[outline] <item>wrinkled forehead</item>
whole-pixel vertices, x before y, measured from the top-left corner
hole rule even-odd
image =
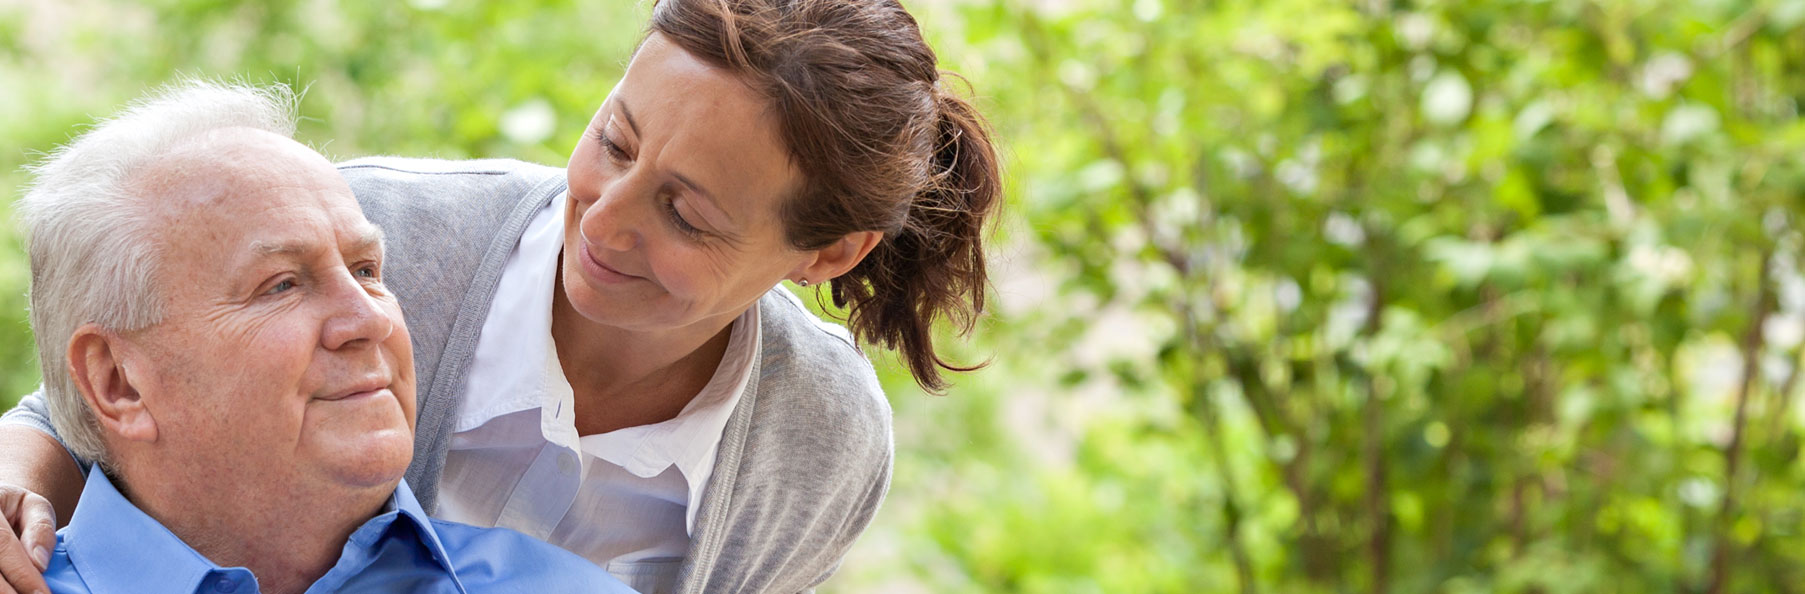
[[[346,182],[324,157],[296,142],[276,134],[240,128],[216,131],[179,144],[142,169],[133,192],[144,207],[151,235],[148,239],[170,267],[182,261],[220,272],[235,270],[269,257],[302,258],[348,251],[380,253],[380,233],[363,215]]]
[[[224,199],[286,188],[305,190],[301,195],[317,193],[350,195],[348,187],[326,159],[311,149],[291,139],[270,132],[248,128],[236,127],[210,131],[179,141],[136,171],[132,182],[140,195],[156,201],[159,210],[198,206],[212,206]]]

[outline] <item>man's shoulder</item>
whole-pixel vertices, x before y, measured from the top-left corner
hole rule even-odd
[[[511,529],[479,527],[435,518],[431,522],[460,581],[471,591],[572,592],[612,592],[629,593],[634,592],[600,567],[568,551]]]

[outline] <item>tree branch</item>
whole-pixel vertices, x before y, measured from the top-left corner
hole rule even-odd
[[[1363,407],[1363,439],[1362,454],[1366,485],[1364,500],[1365,513],[1372,525],[1367,545],[1372,574],[1372,593],[1381,594],[1389,591],[1389,563],[1390,541],[1388,476],[1384,452],[1384,413],[1373,370],[1367,369],[1362,372],[1367,395]],[[1369,341],[1383,326],[1382,316],[1386,297],[1383,254],[1374,254],[1371,278],[1372,297],[1365,326],[1361,332]],[[1377,246],[1377,239],[1368,234],[1370,246]],[[1370,252],[1380,251],[1375,247]]]
[[[1737,505],[1739,471],[1741,466],[1749,397],[1754,384],[1759,378],[1759,365],[1764,345],[1763,326],[1773,307],[1774,298],[1769,277],[1773,260],[1771,247],[1763,250],[1754,315],[1744,333],[1741,346],[1743,362],[1737,393],[1731,440],[1725,452],[1726,469],[1724,494],[1714,526],[1715,544],[1708,584],[1705,590],[1708,594],[1723,594],[1728,580],[1734,544],[1730,539],[1730,530]]]

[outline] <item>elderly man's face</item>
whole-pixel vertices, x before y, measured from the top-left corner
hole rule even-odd
[[[244,485],[271,488],[335,485],[391,488],[411,459],[415,400],[411,346],[397,301],[381,282],[382,251],[377,229],[364,218],[347,185],[324,158],[296,142],[268,133],[232,128],[165,156],[141,184],[163,212],[158,283],[167,312],[161,324],[126,335],[148,366],[131,372],[157,425],[156,445],[166,461]]]

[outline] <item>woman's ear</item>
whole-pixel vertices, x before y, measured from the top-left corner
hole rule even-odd
[[[157,425],[123,359],[130,348],[120,336],[91,323],[78,328],[70,340],[67,355],[68,371],[103,431],[125,440],[151,442],[157,439]]]
[[[810,258],[805,260],[790,276],[791,280],[799,282],[805,280],[809,283],[822,283],[844,274],[859,264],[885,237],[882,231],[857,231],[848,234],[829,245],[813,251]]]

